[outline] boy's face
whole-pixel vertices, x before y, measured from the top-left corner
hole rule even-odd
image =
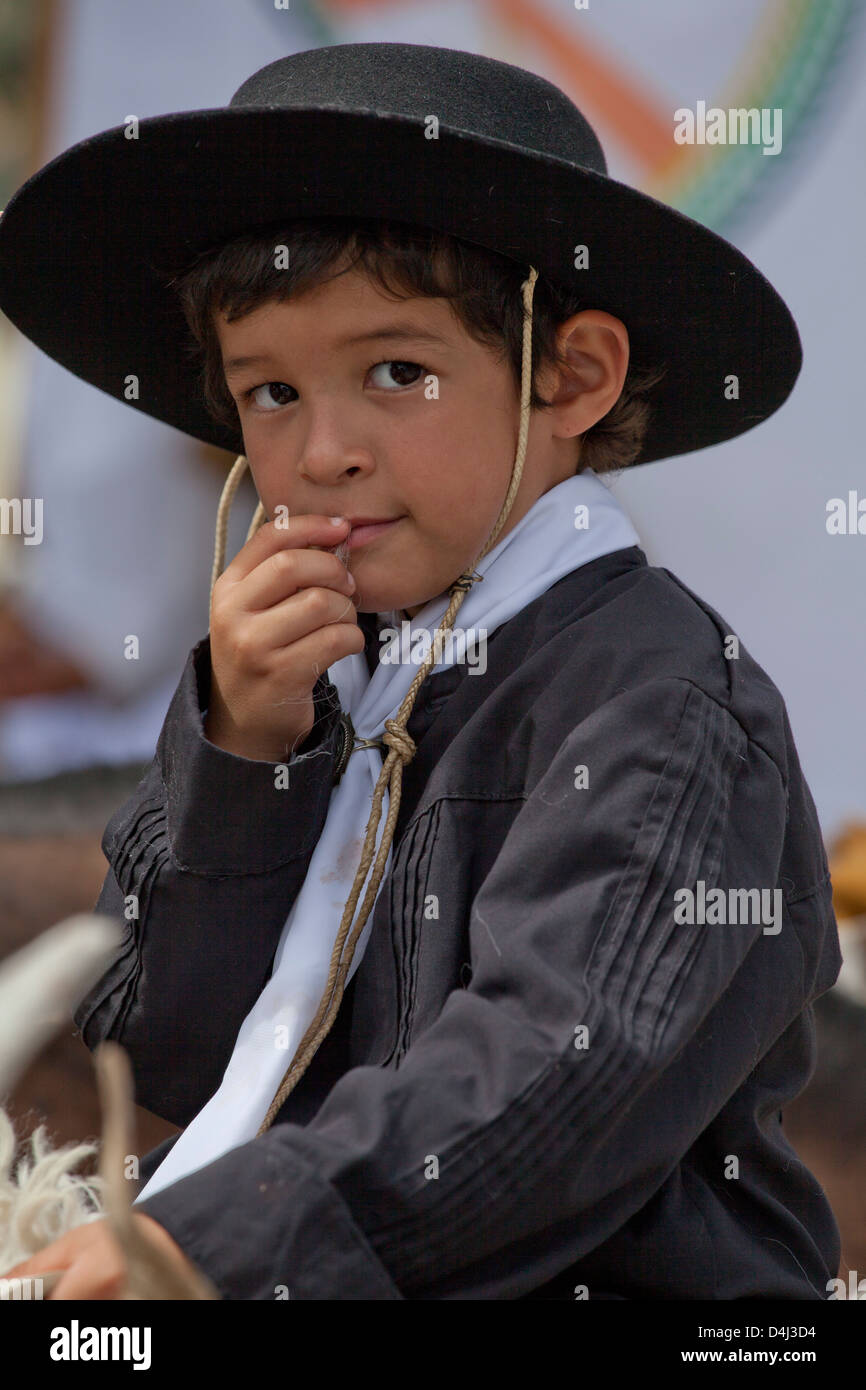
[[[349,567],[357,582],[356,605],[359,611],[416,610],[445,591],[464,570],[474,565],[503,505],[515,456],[519,423],[519,395],[507,364],[468,335],[444,299],[419,298],[397,301],[386,297],[363,272],[351,270],[286,303],[271,301],[231,324],[220,317],[216,323],[228,385],[238,408],[247,458],[268,517],[280,503],[290,512],[396,520],[376,535],[350,537]],[[499,538],[507,534],[540,495],[575,471],[575,440],[559,440],[560,449],[545,449],[531,429],[520,489]],[[252,365],[232,367],[232,358],[262,358]]]

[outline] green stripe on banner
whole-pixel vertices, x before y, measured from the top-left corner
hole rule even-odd
[[[799,133],[815,97],[829,74],[840,51],[840,42],[855,12],[862,8],[856,0],[807,0],[800,21],[789,30],[795,41],[787,44],[785,33],[780,34],[780,48],[791,56],[780,66],[770,87],[754,94],[752,100],[737,104],[783,109],[783,146],[779,156],[764,156],[761,145],[716,146],[715,151],[725,151],[721,158],[712,162],[712,169],[703,166],[693,187],[682,194],[673,189],[672,200],[678,209],[715,230],[720,230],[738,206],[747,200],[750,190],[770,173],[772,161],[783,157],[795,135]]]

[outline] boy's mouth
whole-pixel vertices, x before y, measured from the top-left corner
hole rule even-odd
[[[350,519],[352,526],[346,542],[350,551],[386,533],[403,518],[399,517],[390,520],[380,521],[373,521],[364,518],[355,520]]]

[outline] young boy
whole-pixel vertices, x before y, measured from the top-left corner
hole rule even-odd
[[[223,111],[177,114],[84,141],[23,187],[0,224],[0,304],[22,329],[88,381],[119,392],[132,375],[137,407],[248,459],[263,504],[247,542],[221,574],[227,508],[244,458],[239,458],[221,505],[209,634],[191,652],[147,776],[105,830],[110,869],[97,907],[127,921],[123,950],[74,1016],[89,1048],[111,1036],[131,1055],[138,1101],[184,1129],[143,1160],[138,1217],[181,1261],[194,1260],[226,1298],[825,1299],[840,1256],[839,1234],[823,1192],[784,1138],[783,1109],[805,1086],[814,1064],[812,1001],[834,983],[841,963],[824,846],[780,694],[721,617],[665,569],[649,566],[631,524],[597,474],[702,447],[749,429],[785,401],[800,368],[797,329],[777,294],[741,254],[698,224],[609,178],[594,132],[559,89],[522,69],[452,50],[367,43],[294,54],[253,75]],[[110,1296],[122,1272],[102,1221],[60,1240],[20,1271],[65,1267],[55,1297]],[[38,279],[33,230],[75,181],[62,268]],[[425,655],[437,629],[461,640]]]

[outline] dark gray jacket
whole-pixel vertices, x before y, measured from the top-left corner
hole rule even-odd
[[[379,895],[369,944],[330,1033],[269,1131],[141,1203],[230,1299],[299,1299],[744,1298],[824,1299],[840,1258],[840,1235],[823,1191],[785,1139],[782,1110],[805,1086],[816,1062],[812,1001],[835,982],[841,962],[825,849],[780,692],[746,650],[725,656],[729,626],[670,572],[650,565],[637,545],[603,557],[567,575],[488,637],[486,673],[458,665],[424,683],[408,727],[419,748],[405,775],[391,871]],[[102,845],[111,865],[97,909],[123,917],[124,894],[140,898],[118,957],[74,1015],[88,1048],[110,1036],[130,1053],[139,1103],[183,1127],[218,1087],[241,1024],[268,979],[278,939],[326,817],[339,741],[337,691],[323,678],[316,687],[317,726],[285,789],[276,790],[273,765],[231,756],[204,739],[202,717],[209,698],[209,641],[194,647],[166,719],[152,768],[107,826]],[[681,921],[683,893],[701,882],[726,894],[723,921]],[[748,912],[733,890],[779,890],[780,924]],[[374,617],[361,615],[372,669],[378,649]],[[173,1140],[143,1160],[147,1177]]]

